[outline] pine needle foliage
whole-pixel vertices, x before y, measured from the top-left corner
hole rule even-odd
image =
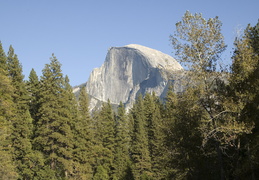
[[[55,176],[57,179],[62,178],[67,178],[73,175],[73,165],[72,161],[74,144],[73,143],[73,135],[72,131],[73,121],[73,115],[71,111],[70,101],[70,94],[67,90],[65,80],[61,71],[61,65],[57,59],[53,54],[50,60],[50,64],[46,64],[45,68],[43,69],[42,74],[40,85],[39,102],[40,103],[39,108],[38,116],[39,118],[36,125],[36,130],[34,142],[35,142],[35,148],[43,153],[46,159],[45,164]]]
[[[15,106],[12,97],[14,93],[14,90],[11,84],[10,78],[8,76],[7,62],[7,58],[4,51],[2,47],[2,44],[0,42],[0,179],[16,179],[18,178],[18,174],[16,170],[15,162],[12,155],[13,149],[11,145],[12,143],[11,139],[9,138],[12,133],[12,123],[14,114],[13,114]]]
[[[19,61],[17,56],[14,52],[13,46],[10,46],[8,53],[7,60],[7,64],[8,74],[10,78],[14,91],[13,96],[12,94],[14,105],[15,103],[15,108],[13,116],[13,123],[12,121],[13,131],[11,137],[14,149],[14,157],[17,164],[17,168],[21,178],[26,179],[31,179],[34,173],[30,167],[33,163],[32,160],[33,154],[31,141],[32,131],[32,119],[30,114],[28,105],[29,101],[29,95],[27,90],[26,85],[23,79],[24,77],[22,73],[22,67]]]

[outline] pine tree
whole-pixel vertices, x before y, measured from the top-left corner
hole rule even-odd
[[[8,71],[9,76],[11,80],[11,83],[14,88],[13,100],[15,104],[15,111],[13,125],[13,132],[11,136],[14,149],[14,156],[20,176],[24,179],[31,179],[33,176],[33,172],[30,167],[31,167],[33,163],[31,157],[33,156],[31,140],[32,132],[32,119],[30,115],[28,104],[29,100],[28,91],[27,93],[25,82],[23,81],[22,68],[21,64],[20,64],[16,54],[14,54],[14,49],[10,46],[7,59]]]
[[[168,177],[175,178],[176,180],[176,176],[178,169],[178,165],[176,161],[177,160],[176,156],[177,156],[179,152],[176,145],[177,145],[178,139],[174,138],[177,137],[174,135],[176,135],[174,130],[177,122],[177,95],[173,92],[173,87],[170,83],[165,99],[165,103],[163,111],[163,120],[165,128],[164,131],[165,134],[164,143],[166,147],[167,152],[166,153],[167,159],[168,160],[164,161],[164,165],[168,168],[165,168],[168,174]]]
[[[73,114],[71,113],[70,94],[71,92],[67,91],[68,82],[66,82],[61,71],[61,65],[57,59],[54,55],[52,55],[50,64],[46,64],[45,68],[43,70],[41,80],[39,98],[39,102],[40,104],[38,116],[37,127],[34,140],[35,144],[35,148],[43,153],[46,158],[45,167],[48,171],[47,173],[55,174],[55,177],[68,178],[73,175],[73,163],[72,159],[73,147],[74,147],[73,142],[72,125],[73,127]]]
[[[129,122],[127,118],[124,106],[121,101],[119,106],[118,106],[116,118],[115,135],[115,139],[116,143],[115,148],[115,152],[114,167],[115,165],[114,176],[118,179],[126,179],[127,176],[129,176],[128,171],[127,171],[130,167],[130,162],[129,151],[130,141],[129,130],[130,130],[129,126]]]
[[[11,146],[10,136],[12,133],[12,121],[13,117],[14,105],[12,99],[13,93],[13,87],[11,86],[11,82],[8,76],[7,63],[6,56],[2,47],[1,41],[0,43],[0,179],[17,179],[18,177],[18,173],[17,175],[16,169],[11,153],[13,150]]]
[[[37,116],[39,105],[39,84],[39,80],[37,75],[34,69],[32,69],[29,75],[29,80],[27,82],[27,89],[29,93],[30,99],[29,105],[31,117],[33,118],[33,124],[35,124],[37,120]]]
[[[115,127],[115,123],[114,116],[112,108],[110,101],[109,99],[108,102],[103,104],[103,106],[100,112],[100,120],[102,121],[103,125],[103,129],[102,136],[103,146],[109,149],[113,152],[114,152],[114,144],[115,140],[114,137],[115,133],[114,129]]]
[[[77,178],[87,179],[91,179],[93,175],[93,172],[92,167],[94,163],[93,156],[93,138],[94,140],[93,124],[92,119],[90,115],[89,108],[89,102],[85,87],[83,87],[80,91],[78,105],[79,115],[77,120],[75,124],[75,135],[74,133],[75,141],[75,145],[74,156],[75,160],[78,164],[78,169],[76,173],[74,174],[78,174]]]
[[[97,169],[95,174],[93,178],[93,180],[109,180],[110,179],[109,176],[107,169],[105,168],[101,165],[100,165],[96,167],[98,168]]]
[[[146,126],[147,126],[145,114],[144,110],[144,106],[142,96],[140,95],[137,100],[132,109],[131,112],[134,122],[133,133],[131,149],[131,156],[133,163],[133,168],[132,166],[133,171],[134,179],[139,179],[150,178],[152,177],[151,168],[151,161],[148,144],[148,134]]]
[[[153,178],[158,179],[162,179],[166,177],[166,167],[167,155],[164,143],[165,135],[165,129],[162,118],[161,113],[162,105],[160,102],[158,97],[156,97],[154,92],[153,91],[152,95],[148,93],[145,95],[144,100],[144,104],[145,114],[147,122],[147,127],[149,146],[149,150],[151,159],[152,167]]]
[[[77,123],[79,118],[78,115],[78,103],[77,103],[75,95],[73,94],[73,90],[70,84],[69,83],[69,79],[67,75],[66,75],[64,79],[64,88],[63,101],[65,112],[64,110],[64,115],[67,120],[67,124],[70,129],[69,131],[66,131],[65,137],[67,137],[70,141],[66,148],[67,152],[70,155],[66,158],[65,171],[65,176],[68,177],[73,178],[77,178],[78,173],[76,173],[73,171],[79,167],[77,163],[75,163],[74,155],[75,143],[76,143],[75,138],[76,123]],[[84,176],[85,176],[85,173],[80,173]],[[71,166],[72,163],[75,166]]]
[[[103,103],[101,110],[97,114],[95,118],[97,122],[96,123],[96,132],[95,137],[96,135],[96,144],[94,152],[95,150],[96,161],[95,166],[96,164],[95,171],[96,174],[98,167],[102,166],[108,173],[109,177],[112,177],[114,166],[115,143],[115,123],[113,111],[109,99],[107,103]]]
[[[32,142],[35,137],[35,132],[38,119],[39,105],[39,101],[40,83],[37,75],[33,68],[32,69],[29,76],[29,80],[27,81],[26,86],[29,96],[29,110],[33,121],[32,122],[33,126],[32,133]],[[51,172],[49,175],[47,171],[48,171],[44,166],[45,158],[42,152],[38,150],[33,146],[32,145],[33,152],[30,158],[33,163],[30,167],[34,173],[33,177],[35,180],[40,179],[51,179],[52,177]],[[47,173],[48,175],[46,176]]]

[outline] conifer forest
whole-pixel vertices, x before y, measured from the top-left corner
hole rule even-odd
[[[231,67],[222,66],[219,62],[220,58],[226,47],[221,30],[222,24],[218,17],[205,20],[201,14],[191,14],[188,10],[176,25],[175,31],[170,37],[173,52],[178,59],[186,68],[186,78],[182,82],[185,88],[181,93],[174,93],[172,83],[165,99],[159,99],[155,93],[139,95],[131,109],[125,110],[123,102],[115,110],[109,100],[97,111],[90,112],[88,96],[85,87],[81,89],[79,96],[75,98],[68,76],[63,75],[61,64],[53,53],[48,64],[46,64],[40,76],[32,69],[26,81],[22,71],[22,66],[11,45],[7,54],[0,43],[0,179],[7,180],[124,180],[216,179],[225,180],[259,179],[259,21],[255,26],[247,25],[241,36],[235,39]]]

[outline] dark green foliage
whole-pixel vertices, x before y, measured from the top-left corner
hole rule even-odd
[[[178,179],[183,179],[187,178],[194,179],[204,179],[208,178],[213,174],[213,170],[207,171],[201,170],[201,167],[207,168],[206,166],[210,165],[213,166],[213,160],[208,165],[203,159],[203,154],[205,153],[201,147],[202,141],[201,133],[199,130],[199,126],[201,122],[204,115],[203,109],[197,103],[198,97],[193,94],[197,93],[191,89],[186,91],[184,95],[181,96],[176,99],[172,99],[171,98],[172,102],[168,102],[169,107],[173,108],[174,117],[169,118],[169,122],[171,125],[169,131],[170,133],[168,138],[171,140],[171,144],[168,145],[172,147],[171,151],[173,152],[171,155],[171,164],[173,168],[171,170],[171,177]],[[212,176],[217,179],[218,177]],[[205,174],[209,172],[211,174]]]
[[[151,159],[149,149],[148,134],[147,129],[147,125],[143,100],[141,95],[139,96],[131,111],[131,115],[132,115],[134,121],[133,128],[133,132],[131,150],[131,155],[133,163],[132,170],[133,168],[133,174],[135,179],[141,179],[142,176],[152,177],[151,168]]]
[[[111,105],[109,99],[108,102],[103,104],[101,109],[97,116],[95,117],[96,123],[95,127],[96,127],[95,137],[96,145],[94,150],[95,152],[95,162],[96,160],[95,169],[95,175],[97,172],[99,166],[100,168],[100,166],[105,169],[105,173],[107,171],[109,177],[113,177],[114,164],[115,144],[115,123],[114,116]]]
[[[13,121],[12,123],[13,127],[13,131],[11,137],[12,141],[12,145],[14,148],[14,157],[17,163],[17,168],[19,173],[22,178],[27,179],[31,179],[33,176],[33,172],[30,167],[33,163],[31,159],[33,155],[31,142],[32,130],[32,119],[30,114],[28,105],[29,101],[29,96],[27,91],[25,82],[23,81],[22,68],[21,64],[20,64],[16,54],[14,54],[14,49],[10,46],[7,58],[7,64],[8,74],[11,80],[11,83],[14,89],[14,93],[12,94],[13,100],[15,104],[15,108],[13,116]]]
[[[166,174],[167,174],[166,169],[166,161],[168,160],[167,153],[167,152],[164,145],[165,133],[165,128],[162,117],[161,113],[162,109],[162,105],[158,97],[155,96],[155,93],[151,94],[153,95],[147,94],[145,96],[144,101],[145,111],[145,115],[147,119],[147,128],[149,144],[149,150],[151,159],[153,176],[154,179],[160,179],[165,178]]]
[[[47,64],[43,70],[43,76],[41,77],[41,81],[39,97],[39,101],[40,105],[38,114],[39,118],[36,125],[36,130],[34,142],[35,142],[35,148],[43,153],[46,159],[45,164],[46,168],[50,168],[50,171],[54,173],[56,178],[60,177],[63,178],[72,176],[73,172],[73,160],[72,162],[73,154],[73,134],[71,129],[74,124],[73,103],[71,102],[72,92],[68,90],[68,83],[63,77],[61,70],[61,65],[53,54],[50,64]]]
[[[97,169],[95,174],[93,178],[93,180],[109,180],[110,179],[109,176],[107,169],[105,168],[101,165],[100,165],[96,167],[98,168]]]
[[[102,108],[100,112],[100,120],[102,121],[100,127],[99,125],[100,129],[98,129],[102,132],[100,132],[100,136],[102,139],[102,143],[105,148],[107,148],[113,152],[114,152],[115,136],[114,138],[115,132],[115,123],[114,116],[111,105],[109,100],[108,99],[108,103],[104,103]]]
[[[259,90],[259,22],[253,27],[250,25],[248,25],[244,32],[243,36],[235,41],[235,49],[233,58],[232,73],[230,80],[230,95],[234,102],[236,107],[236,115],[235,117],[236,121],[243,121],[251,127],[253,127],[252,133],[248,135],[244,135],[238,138],[238,141],[236,151],[236,157],[235,161],[236,165],[234,171],[236,177],[246,178],[253,179],[257,179],[259,176],[258,172],[259,168],[258,164],[259,158],[258,144],[259,136],[259,120],[258,122],[259,116],[259,98],[258,94]]]
[[[129,125],[129,121],[127,118],[124,106],[120,101],[120,103],[116,117],[115,136],[115,154],[114,165],[115,169],[114,171],[114,175],[113,175],[115,179],[125,179],[126,176],[128,176],[128,171],[126,170],[130,168],[130,158],[129,153],[130,141],[130,137],[129,133],[130,129]]]
[[[6,56],[2,47],[2,45],[0,42],[0,179],[16,179],[18,178],[18,174],[16,172],[15,161],[13,161],[12,155],[13,149],[11,145],[12,143],[11,139],[9,138],[12,133],[12,123],[14,114],[13,113],[15,108],[15,104],[13,103],[12,98],[14,92],[12,91],[14,90],[11,84],[11,82],[8,76],[8,74]]]
[[[93,154],[94,145],[93,122],[88,108],[89,104],[88,100],[88,96],[86,92],[85,87],[84,87],[80,90],[78,105],[79,103],[78,110],[78,117],[76,122],[75,123],[74,135],[75,141],[74,155],[73,155],[75,160],[78,164],[78,168],[77,168],[75,173],[77,178],[80,179],[89,179],[93,176],[93,172],[92,167],[94,163]]]
[[[39,91],[40,86],[38,77],[34,69],[32,69],[29,76],[29,80],[27,82],[27,91],[28,89],[30,99],[29,104],[29,108],[31,116],[32,117],[34,121],[32,122],[35,124],[37,120],[37,115],[39,107]]]

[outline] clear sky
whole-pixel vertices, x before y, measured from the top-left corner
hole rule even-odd
[[[71,85],[75,86],[80,84],[86,82],[93,68],[100,67],[104,61],[108,48],[114,46],[123,46],[129,44],[139,44],[156,49],[174,57],[172,46],[170,46],[169,36],[175,31],[175,23],[180,20],[187,9],[192,13],[201,13],[207,19],[218,15],[223,24],[222,31],[228,48],[223,58],[229,63],[235,37],[237,30],[244,29],[248,23],[255,26],[259,17],[259,0],[149,0],[0,0],[0,40],[7,54],[9,45],[12,45],[19,59],[23,66],[23,72],[27,80],[30,70],[34,67],[39,77],[46,63],[49,63],[49,59],[53,52],[61,63],[63,73],[69,76]]]

